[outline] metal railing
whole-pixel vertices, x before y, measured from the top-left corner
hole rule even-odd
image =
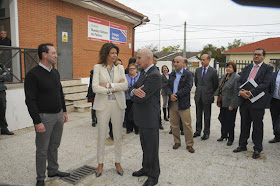
[[[36,48],[15,47],[9,46],[4,46],[0,45],[0,62],[5,65],[8,70],[11,74],[13,78],[9,82],[14,83],[23,82],[24,79],[27,72],[39,63],[38,53]]]

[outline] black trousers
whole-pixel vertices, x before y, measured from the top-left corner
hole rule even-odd
[[[234,134],[235,122],[237,110],[238,109],[228,110],[228,107],[221,107],[220,110],[219,119],[221,123],[221,137],[226,138],[228,138],[228,141],[233,142],[234,140]]]
[[[159,154],[158,156],[159,148],[159,132],[158,128],[143,128],[139,127],[140,133],[140,140],[143,153],[142,166],[142,170],[147,173],[148,178],[153,179],[157,181],[159,177],[160,172],[159,159]]]
[[[272,98],[270,106],[271,118],[272,118],[273,130],[274,134],[276,139],[280,139],[280,134],[278,130],[277,132],[277,128],[279,128],[280,126],[279,127],[280,121],[280,100],[278,99]]]
[[[5,115],[6,113],[6,92],[4,91],[0,91],[0,126],[1,130],[7,130],[8,125],[6,119]]]
[[[196,133],[198,133],[200,134],[202,130],[202,115],[204,112],[204,134],[209,135],[210,135],[210,128],[211,110],[211,105],[213,104],[204,104],[201,99],[195,103],[196,105]]]
[[[261,152],[263,149],[262,143],[263,139],[263,118],[265,111],[264,109],[256,109],[252,108],[252,105],[249,100],[245,100],[243,104],[240,106],[241,124],[241,131],[239,141],[239,146],[244,147],[249,143],[247,141],[250,136],[251,123],[253,123],[253,128],[252,137],[254,145],[254,150],[257,151]]]
[[[127,131],[133,131],[133,128],[135,132],[139,132],[139,130],[138,126],[136,126],[133,120],[133,117],[131,111],[132,113],[132,109],[133,101],[131,100],[126,100],[126,105],[127,107],[125,111],[125,115],[126,127]]]

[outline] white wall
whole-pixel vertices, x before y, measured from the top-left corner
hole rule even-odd
[[[162,75],[161,69],[163,65],[166,65],[169,69],[169,73],[173,72],[172,71],[172,61],[158,61],[156,66],[159,67],[159,70]]]
[[[6,90],[7,105],[6,116],[7,121],[9,130],[15,130],[25,128],[31,126],[33,126],[33,122],[28,112],[27,107],[25,103],[25,95],[24,90],[25,89],[22,88],[18,89]]]

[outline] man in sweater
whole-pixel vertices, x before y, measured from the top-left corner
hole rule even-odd
[[[60,144],[63,130],[64,123],[68,121],[63,91],[61,86],[59,73],[53,66],[56,62],[57,58],[57,54],[55,49],[52,44],[41,44],[38,48],[38,53],[40,61],[38,66],[35,67],[28,72],[26,76],[24,86],[26,98],[26,103],[30,115],[33,121],[36,133],[36,159],[37,185],[44,185],[45,173],[46,169],[48,170],[48,177],[56,177],[54,176],[63,177],[70,176],[70,173],[60,172],[58,169],[59,166],[57,161],[58,155],[58,148]],[[48,166],[46,167],[46,161],[48,161]]]

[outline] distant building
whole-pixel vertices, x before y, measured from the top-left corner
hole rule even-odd
[[[61,79],[67,79],[88,77],[92,68],[98,61],[99,52],[102,45],[106,42],[112,42],[117,44],[120,49],[119,57],[121,58],[125,67],[130,57],[134,56],[135,28],[136,27],[150,20],[144,15],[122,4],[115,0],[93,0],[89,1],[79,0],[10,0],[8,1],[0,1],[0,28],[7,30],[12,41],[12,46],[16,47],[37,48],[40,43],[53,43],[57,50],[58,56],[57,68],[61,75]],[[19,60],[17,65],[20,66]]]
[[[261,48],[265,49],[266,53],[266,57],[264,61],[265,63],[270,64],[276,69],[279,69],[280,65],[280,37],[276,37],[278,38],[270,38],[266,39],[256,42],[245,45],[232,49],[223,52],[226,56],[226,60],[228,61],[229,60],[234,61],[236,62],[241,60],[246,61],[252,61],[253,59],[253,53],[256,48]]]

